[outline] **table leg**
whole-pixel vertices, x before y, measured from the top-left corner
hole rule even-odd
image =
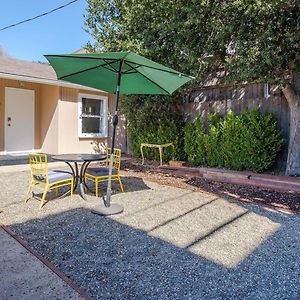
[[[91,162],[89,161],[90,162],[86,162],[84,166],[82,166],[83,169],[82,170],[81,179],[82,177],[82,182],[85,188],[91,192],[94,193],[94,191],[90,189],[86,183],[85,178],[85,174],[88,167]]]
[[[162,156],[163,150],[161,146],[159,147],[160,161],[160,166],[162,166]]]
[[[87,187],[85,183],[84,177],[86,170],[86,169],[90,163],[91,162],[84,162],[81,166],[79,180],[79,186],[80,196],[85,200],[87,200],[86,193],[85,195],[84,187]]]
[[[142,166],[144,163],[144,159],[143,150],[143,146],[141,146],[140,149],[142,157]]]
[[[171,145],[172,149],[172,158],[174,161],[175,158],[174,157],[175,149],[173,144]]]
[[[78,165],[75,161],[75,171],[74,169],[70,163],[68,162],[65,163],[70,167],[73,177],[74,182],[73,193],[76,190],[78,182]]]

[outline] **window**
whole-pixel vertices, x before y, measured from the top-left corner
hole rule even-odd
[[[104,96],[93,95],[83,94],[79,94],[79,106],[78,104],[79,112],[79,137],[106,137],[108,134],[108,102],[108,98]]]

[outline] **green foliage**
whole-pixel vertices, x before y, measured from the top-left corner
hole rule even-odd
[[[165,148],[163,158],[166,161],[174,158],[178,160],[182,160],[185,159],[185,153],[183,147],[184,136],[183,131],[184,123],[181,116],[174,108],[177,100],[173,97],[161,96],[133,96],[122,97],[121,104],[121,111],[126,114],[128,121],[128,136],[131,150],[134,156],[140,156],[140,147],[141,143],[151,143],[156,144],[173,143],[175,149],[169,148]],[[143,152],[147,158],[152,159],[159,160],[159,154],[158,149],[152,149],[144,148]]]
[[[222,137],[220,144],[220,150],[222,154],[222,165],[226,168],[230,168],[238,170],[244,169],[248,169],[248,167],[244,165],[244,159],[247,154],[247,148],[245,148],[246,135],[248,130],[247,126],[244,126],[240,117],[231,112],[230,112],[220,125],[220,129]]]
[[[156,61],[201,79],[209,72],[224,66],[227,75],[225,80],[238,82],[256,80],[266,80],[284,84],[290,81],[293,73],[299,65],[299,52],[300,10],[297,0],[257,0],[253,1],[243,0],[230,1],[194,0],[187,2],[183,0],[88,0],[85,26],[96,42],[86,46],[92,51],[108,51],[131,50]],[[189,161],[195,164],[206,164],[212,166],[224,166],[237,169],[265,170],[271,166],[282,144],[274,118],[270,115],[259,117],[253,113],[244,113],[240,118],[231,113],[224,121],[218,116],[210,116],[209,134],[201,133],[203,128],[198,127],[200,134],[196,136],[196,124],[185,127],[185,143],[183,147],[182,142],[182,121],[171,109],[175,106],[174,100],[158,96],[148,97],[138,97],[132,96],[126,100],[125,113],[129,121],[129,138],[134,153],[138,156],[140,142],[155,141],[172,139],[176,145],[176,156],[181,159],[183,148],[185,148]],[[162,131],[166,139],[159,137]]]
[[[87,30],[92,35],[96,43],[88,46],[93,50],[103,50],[108,51],[131,50],[186,73],[202,78],[205,70],[217,69],[221,64],[226,68],[229,80],[239,81],[259,79],[286,81],[299,61],[299,52],[300,10],[297,0],[282,0],[250,1],[246,0],[228,1],[201,0],[189,1],[188,6],[185,0],[174,1],[170,0],[88,0],[88,9],[85,17]],[[235,55],[227,54],[230,47]]]
[[[220,155],[221,151],[221,145],[222,135],[223,133],[221,129],[223,119],[222,118],[220,114],[211,114],[208,116],[209,126],[209,135],[206,146],[206,151],[207,155],[206,159],[207,163],[208,166],[215,167],[222,166],[223,164],[223,157],[224,156]]]
[[[248,149],[247,150],[244,157],[245,162],[244,164],[247,169],[251,169],[255,171],[261,171],[269,169],[274,163],[276,159],[278,153],[281,149],[285,141],[282,138],[277,126],[277,121],[271,113],[268,113],[263,116],[262,117],[258,110],[255,110],[250,112],[248,111],[244,112],[241,116],[241,120],[243,124],[247,129],[246,133],[243,140],[244,144],[243,145],[244,149]]]
[[[205,134],[204,127],[200,119],[198,119],[193,123],[187,123],[184,128],[184,151],[186,152],[187,156],[187,160],[193,165],[202,165],[206,164],[206,151],[207,135]]]
[[[261,115],[258,110],[246,111],[242,115],[238,116],[231,112],[223,119],[218,115],[209,115],[209,132],[206,134],[199,119],[194,123],[190,123],[185,126],[185,150],[187,154],[189,162],[195,165],[206,165],[212,167],[223,167],[238,170],[249,170],[261,172],[267,170],[273,166],[277,156],[283,145],[283,140],[277,128],[277,122],[271,113]],[[196,134],[196,126],[201,129]]]

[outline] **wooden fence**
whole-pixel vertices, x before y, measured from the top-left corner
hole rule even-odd
[[[230,110],[238,114],[239,114],[246,110],[252,110],[258,107],[262,113],[269,112],[273,113],[277,120],[284,139],[288,140],[289,136],[289,110],[287,101],[276,87],[266,92],[266,86],[261,83],[250,84],[252,85],[238,86],[214,87],[202,88],[198,90],[194,90],[185,100],[187,100],[180,106],[186,121],[192,121],[199,116],[206,124],[209,113],[221,113],[224,117]]]

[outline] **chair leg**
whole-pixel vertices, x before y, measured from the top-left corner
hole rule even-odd
[[[27,193],[26,192],[25,203],[27,203],[27,201],[28,201],[30,197],[29,196],[32,189],[33,182],[31,180],[29,186]]]
[[[48,185],[46,185],[42,196],[40,207],[41,209],[43,207],[45,203],[45,199],[49,188]]]
[[[58,196],[59,190],[58,186],[55,187],[56,192],[56,196]]]
[[[124,190],[122,182],[120,176],[118,176],[118,180],[120,185],[121,191],[124,192]]]
[[[73,178],[72,177],[71,184],[70,196],[70,200],[73,200],[73,196],[74,182]]]
[[[99,196],[99,192],[98,187],[99,189],[99,183],[97,179],[95,179],[95,194],[97,198]]]

